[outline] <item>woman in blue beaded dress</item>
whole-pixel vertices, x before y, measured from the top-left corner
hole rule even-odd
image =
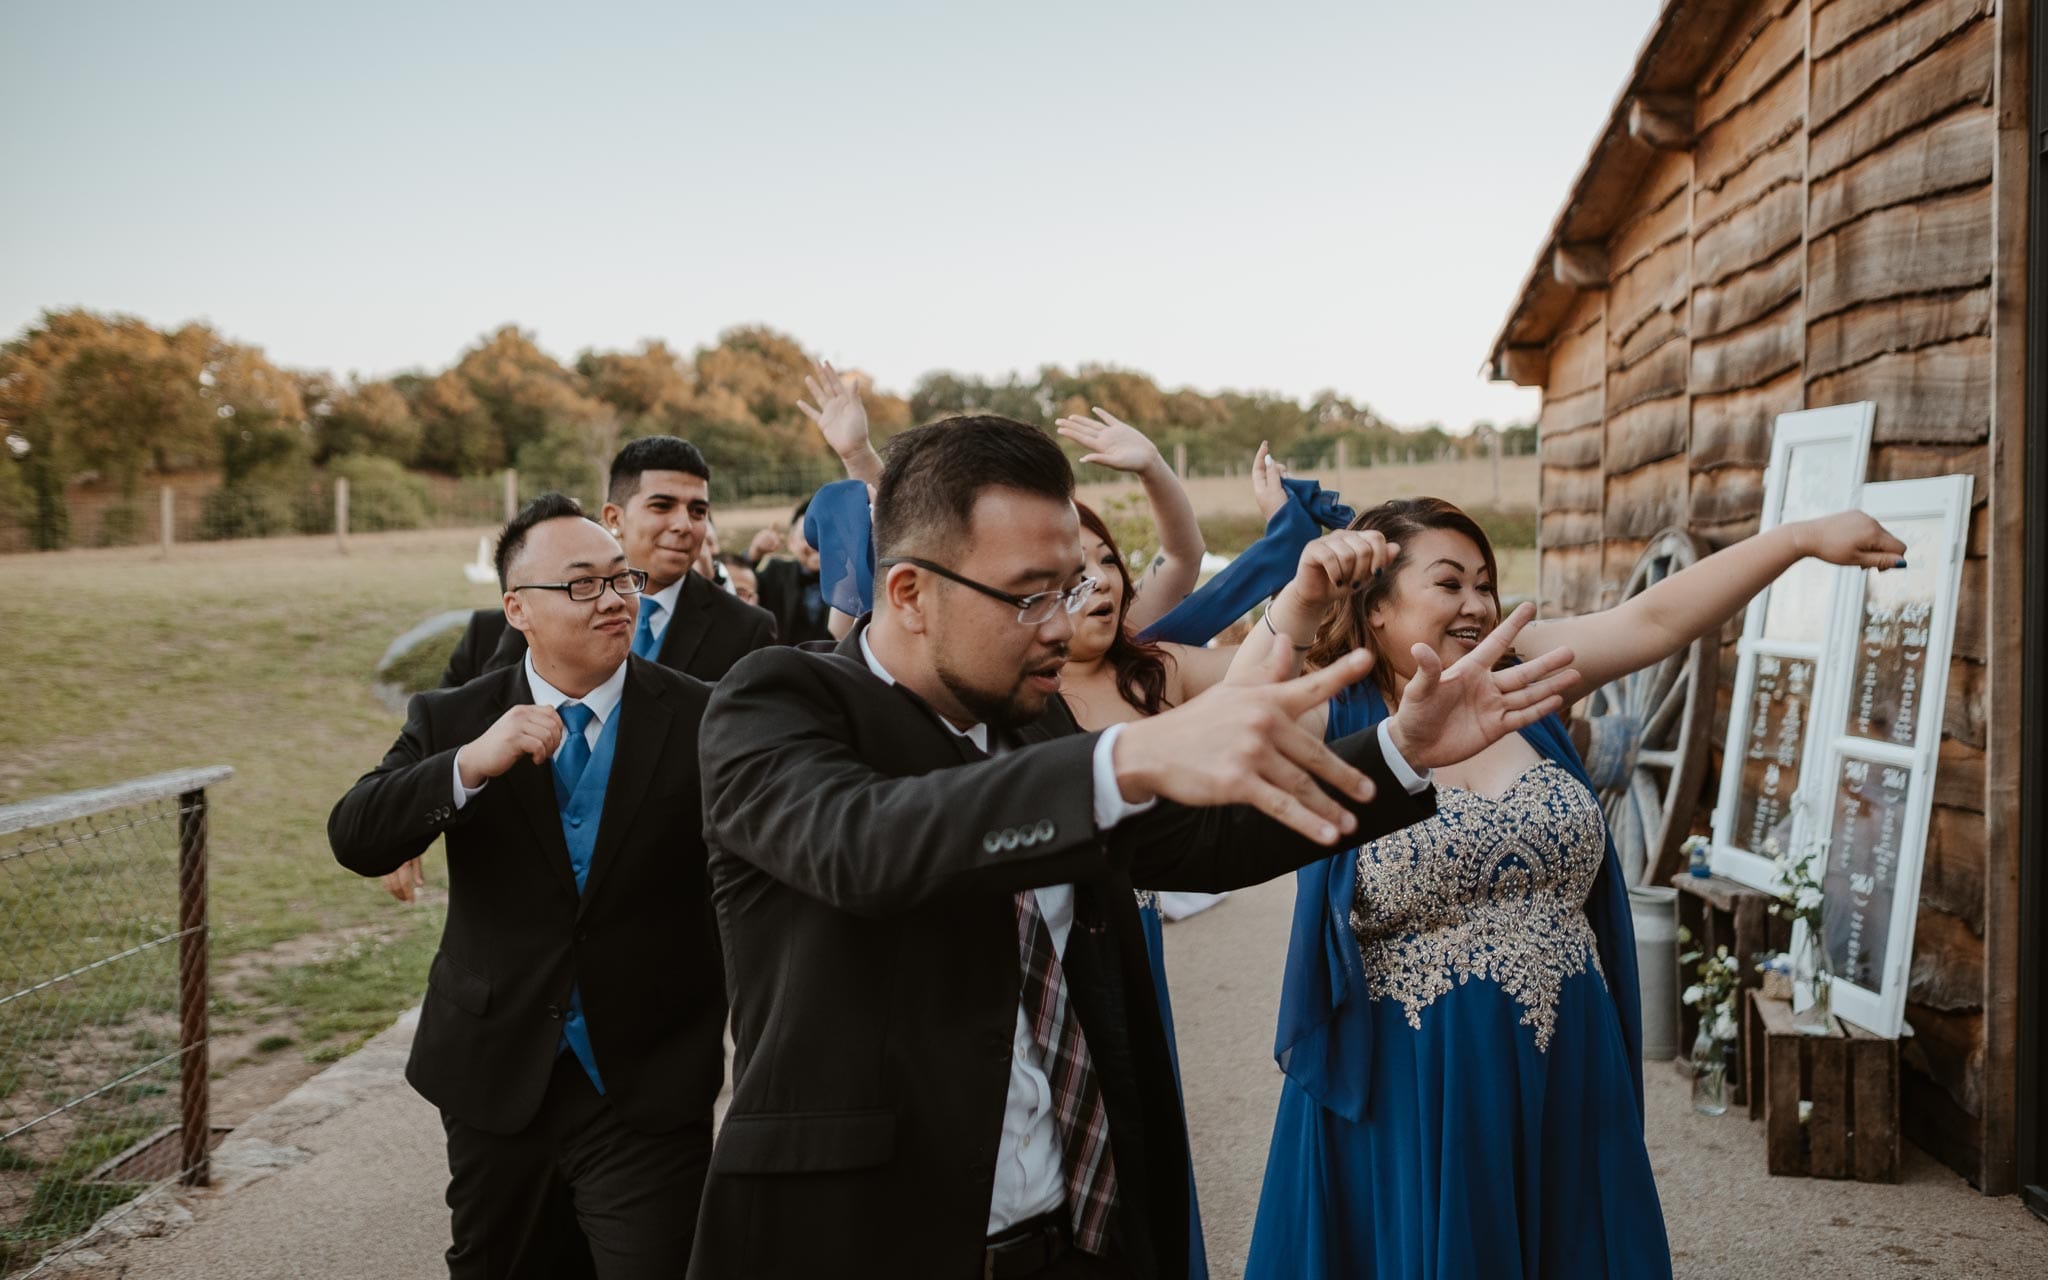
[[[1625,889],[1599,807],[1559,720],[1554,715],[1435,775],[1437,816],[1301,871],[1275,1051],[1285,1076],[1246,1273],[1253,1280],[1487,1280],[1669,1278],[1672,1266],[1643,1133],[1638,992]],[[1340,737],[1385,718],[1413,679],[1431,680],[1499,623],[1494,554],[1477,523],[1440,499],[1386,502],[1353,522],[1399,546],[1394,565],[1319,619],[1277,604],[1246,648],[1313,634],[1312,667],[1363,645],[1376,656],[1374,676],[1331,701],[1316,728]],[[1851,512],[1777,528],[1729,547],[1608,612],[1528,624],[1514,646],[1521,658],[1569,646],[1585,690],[1664,659],[1720,625],[1794,562],[1809,555],[1841,565],[1894,568],[1904,547],[1866,515]]]

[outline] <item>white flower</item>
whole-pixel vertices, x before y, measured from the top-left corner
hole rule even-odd
[[[1737,1032],[1735,1021],[1729,1013],[1724,1010],[1715,1019],[1712,1032],[1714,1038],[1723,1041],[1732,1041],[1736,1038]]]
[[[1822,890],[1809,884],[1798,889],[1795,898],[1795,906],[1802,911],[1809,911],[1817,908],[1822,904],[1823,898]]]
[[[1697,984],[1693,984],[1686,989],[1682,996],[1682,1002],[1688,1006],[1696,1006],[1704,1000],[1706,994],[1704,986]]]
[[[1680,852],[1688,858],[1698,850],[1707,846],[1709,840],[1704,836],[1694,835],[1685,839],[1680,846]]]

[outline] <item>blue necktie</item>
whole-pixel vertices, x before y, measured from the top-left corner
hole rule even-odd
[[[570,701],[560,705],[557,711],[566,729],[565,740],[552,761],[560,807],[566,807],[592,757],[592,749],[584,732],[596,713],[580,702]]]
[[[652,624],[662,605],[652,597],[644,594],[640,597],[638,625],[631,649],[634,654],[648,660],[654,660],[659,645]]]

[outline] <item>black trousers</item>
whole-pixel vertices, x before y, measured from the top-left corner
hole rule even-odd
[[[559,1056],[539,1110],[526,1129],[511,1135],[484,1132],[443,1114],[448,1143],[453,1242],[446,1256],[451,1280],[510,1280],[586,1276],[607,1280],[672,1280],[686,1272],[711,1146],[710,1117],[672,1132],[652,1135],[622,1126],[570,1053]]]

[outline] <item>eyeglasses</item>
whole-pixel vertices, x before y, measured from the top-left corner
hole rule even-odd
[[[877,571],[885,571],[894,565],[907,564],[932,573],[1017,608],[1017,621],[1024,625],[1040,625],[1062,610],[1069,614],[1079,612],[1100,581],[1094,577],[1085,578],[1069,589],[1039,592],[1026,596],[1014,595],[973,580],[935,563],[915,557],[895,557],[878,560]]]
[[[647,572],[634,569],[629,569],[610,576],[586,576],[559,583],[537,583],[514,586],[511,590],[539,589],[565,591],[571,601],[586,602],[597,600],[608,586],[622,598],[639,595],[644,589],[648,578]]]

